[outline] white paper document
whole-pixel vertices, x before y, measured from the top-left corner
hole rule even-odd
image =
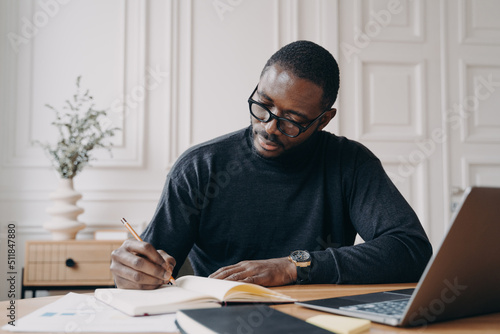
[[[151,316],[131,317],[95,299],[95,296],[72,293],[69,293],[56,301],[41,308],[15,321],[15,326],[5,325],[1,329],[14,332],[60,332],[64,333],[81,332],[119,332],[136,333],[159,332],[165,333],[174,332],[179,332],[175,324],[175,313]]]

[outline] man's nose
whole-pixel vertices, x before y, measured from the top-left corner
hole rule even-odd
[[[264,124],[266,132],[269,134],[279,135],[280,133],[277,126],[278,120],[273,118],[268,122]]]

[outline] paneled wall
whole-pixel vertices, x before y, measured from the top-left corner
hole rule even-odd
[[[31,144],[34,139],[54,141],[56,136],[50,124],[54,115],[43,106],[47,103],[59,108],[73,94],[76,76],[82,75],[82,85],[93,93],[97,107],[109,110],[110,122],[123,129],[114,137],[113,157],[102,151],[96,152],[97,159],[75,179],[75,188],[84,195],[79,204],[86,211],[79,218],[89,226],[78,234],[78,238],[90,238],[96,229],[119,228],[119,220],[123,215],[136,226],[148,222],[154,211],[168,170],[179,155],[189,146],[249,125],[249,117],[246,99],[258,81],[264,63],[279,47],[298,39],[310,39],[329,49],[339,61],[341,72],[341,91],[336,106],[339,111],[327,130],[360,141],[380,157],[388,173],[416,211],[435,246],[439,244],[461,190],[470,185],[500,185],[500,28],[497,17],[500,10],[500,2],[492,0],[306,0],[119,0],[7,0],[0,2],[0,99],[1,103],[0,124],[0,221],[4,228],[8,222],[16,222],[18,242],[18,262],[23,263],[23,240],[51,238],[41,226],[48,218],[45,209],[50,206],[49,193],[56,188],[58,177],[40,148]],[[0,280],[4,276],[5,259],[0,257]],[[2,255],[6,233],[2,229]]]
[[[451,194],[451,201],[456,202],[464,188],[473,185],[487,185],[500,186],[500,22],[497,17],[500,12],[500,3],[496,1],[462,1],[456,2],[447,2],[442,9],[450,14],[446,17],[447,31],[446,42],[443,46],[446,53],[445,74],[443,84],[446,94],[443,102],[444,116],[450,140],[446,147],[449,160],[446,177]]]
[[[443,203],[442,160],[443,155],[441,143],[433,144],[432,139],[434,129],[441,129],[440,100],[440,32],[439,1],[341,1],[340,31],[341,59],[343,74],[340,117],[342,133],[365,144],[378,156],[392,179],[417,213],[424,227],[434,242],[440,239],[443,232]],[[434,206],[440,208],[433,213],[430,208]]]

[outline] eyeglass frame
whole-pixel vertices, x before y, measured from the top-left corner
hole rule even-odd
[[[258,85],[257,85],[251,94],[248,99],[250,113],[254,118],[263,123],[269,123],[272,119],[276,119],[277,123],[276,125],[279,131],[284,135],[291,138],[296,138],[302,133],[306,131],[319,119],[332,109],[328,109],[324,111],[317,117],[310,121],[309,125],[305,127],[292,120],[285,118],[276,116],[275,114],[271,112],[267,106],[260,102],[256,101],[252,98],[256,91],[257,91]],[[279,127],[280,121],[284,121],[289,122],[296,126],[299,130],[299,133],[296,135],[290,135],[286,133]],[[252,113],[252,104],[256,104],[262,108],[267,111],[270,117],[267,121],[263,121]]]

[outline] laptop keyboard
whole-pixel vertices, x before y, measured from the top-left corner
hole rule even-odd
[[[357,311],[373,313],[381,314],[393,317],[401,317],[410,299],[401,299],[403,300],[398,300],[379,302],[374,303],[362,304],[340,307],[342,309],[352,311]]]

